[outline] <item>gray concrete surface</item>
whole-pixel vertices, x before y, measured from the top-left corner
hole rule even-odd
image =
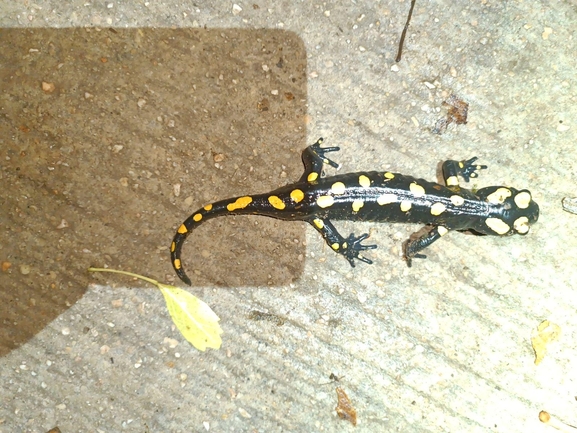
[[[577,216],[562,211],[561,198],[575,196],[576,82],[575,4],[560,1],[458,2],[417,2],[400,64],[393,61],[410,2],[169,2],[81,1],[0,2],[0,261],[12,265],[0,272],[0,432],[45,432],[57,425],[62,432],[333,432],[553,432],[537,420],[542,408],[568,423],[577,423],[576,298],[574,294]],[[451,234],[430,248],[427,259],[408,269],[400,257],[402,241],[421,227],[384,224],[336,223],[343,233],[368,231],[380,248],[369,253],[375,265],[352,268],[330,251],[311,227],[256,217],[223,218],[203,225],[189,240],[183,255],[195,286],[189,290],[206,301],[220,317],[224,331],[222,350],[200,353],[185,342],[172,325],[159,291],[121,277],[86,275],[88,265],[118,267],[174,283],[167,250],[175,229],[190,212],[210,201],[244,193],[263,192],[301,177],[300,151],[319,137],[340,148],[341,171],[389,169],[435,180],[440,160],[475,156],[489,167],[472,186],[499,184],[530,188],[541,209],[541,218],[528,237],[504,239]],[[530,334],[543,318],[559,324],[563,334],[539,367],[534,366]],[[470,103],[468,121],[436,136],[430,129],[444,115],[443,102],[452,93]],[[359,414],[356,428],[336,416],[336,386],[344,388]],[[281,317],[282,323],[254,320],[253,310]]]

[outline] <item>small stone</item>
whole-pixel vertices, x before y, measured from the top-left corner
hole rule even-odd
[[[391,67],[391,71],[393,72],[397,72],[399,71],[399,67],[395,64],[394,63]]]
[[[145,99],[140,98],[137,102],[137,106],[140,108],[144,107],[146,104],[147,103]]]
[[[123,306],[123,300],[121,299],[111,300],[111,304],[113,308],[119,308]]]
[[[22,275],[26,275],[30,274],[30,266],[26,265],[21,265],[20,267],[20,271]]]
[[[557,127],[557,131],[562,132],[564,132],[570,129],[570,126],[565,124],[559,124]]]
[[[52,83],[46,82],[42,82],[42,90],[46,93],[50,93],[54,92],[55,89],[55,85]]]
[[[70,328],[66,327],[61,330],[62,335],[69,335],[70,333]]]
[[[181,185],[180,183],[177,183],[173,185],[173,193],[175,197],[178,197],[180,195]]]
[[[4,260],[1,264],[1,268],[3,272],[5,272],[12,266],[11,262],[5,261]]]
[[[544,27],[544,30],[542,34],[542,39],[544,40],[548,40],[549,36],[553,33],[553,29],[549,27]]]
[[[62,219],[60,223],[57,227],[57,229],[61,229],[65,228],[69,226],[67,221],[64,219]]]
[[[233,4],[232,11],[233,15],[237,15],[241,13],[239,12],[242,12],[242,7],[237,4]]]
[[[238,409],[241,416],[245,418],[251,418],[251,415],[244,409],[239,407]]]

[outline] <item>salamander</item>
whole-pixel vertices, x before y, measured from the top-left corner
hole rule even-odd
[[[448,160],[441,165],[445,185],[389,171],[381,172],[373,171],[342,174],[323,178],[322,168],[324,164],[337,168],[339,164],[326,157],[327,153],[339,151],[340,147],[321,147],[322,138],[302,152],[302,158],[305,170],[299,181],[264,194],[240,196],[208,204],[190,215],[178,228],[170,248],[172,264],[179,278],[187,284],[192,285],[182,266],[181,249],[186,238],[194,229],[207,220],[224,215],[260,215],[290,221],[298,220],[310,223],[321,235],[331,249],[345,257],[353,268],[356,260],[369,264],[373,262],[362,253],[378,246],[361,243],[368,237],[367,233],[357,236],[352,234],[344,238],[332,224],[331,220],[342,220],[408,223],[421,223],[433,226],[430,230],[416,239],[405,241],[403,250],[405,259],[410,267],[413,258],[425,258],[421,251],[451,231],[470,231],[478,234],[504,236],[516,234],[525,235],[539,218],[539,207],[527,189],[520,190],[504,186],[488,186],[475,191],[460,187],[458,175],[467,182],[488,166],[475,164],[477,157],[462,161]]]

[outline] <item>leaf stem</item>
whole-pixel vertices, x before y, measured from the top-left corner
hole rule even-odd
[[[125,271],[111,269],[101,268],[96,268],[90,267],[87,271],[94,272],[108,272],[121,274],[129,276],[146,281],[158,287],[159,287],[159,282],[150,278],[137,274]]]

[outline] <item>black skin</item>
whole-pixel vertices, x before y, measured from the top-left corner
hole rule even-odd
[[[306,148],[302,154],[305,170],[299,181],[265,194],[241,196],[213,203],[193,213],[179,228],[171,246],[171,261],[179,278],[187,284],[192,284],[183,269],[180,257],[183,242],[194,228],[205,221],[218,216],[246,214],[267,216],[283,220],[299,220],[308,222],[319,232],[331,249],[344,256],[353,268],[357,260],[371,265],[371,260],[364,256],[363,252],[378,247],[361,243],[370,236],[366,233],[359,236],[352,234],[344,238],[332,224],[332,220],[421,223],[432,226],[431,230],[416,239],[407,241],[404,245],[404,257],[410,267],[413,258],[425,258],[421,251],[450,231],[470,230],[480,234],[505,236],[513,234],[526,234],[530,226],[538,220],[539,206],[531,199],[530,191],[498,186],[486,187],[474,192],[461,187],[458,182],[458,175],[467,181],[478,176],[477,171],[488,167],[475,164],[476,158],[461,161],[447,160],[442,165],[444,185],[396,173],[371,171],[335,175],[330,177],[323,177],[322,168],[326,164],[338,169],[339,164],[326,157],[327,153],[339,151],[338,147],[321,147],[321,138],[316,143]]]

